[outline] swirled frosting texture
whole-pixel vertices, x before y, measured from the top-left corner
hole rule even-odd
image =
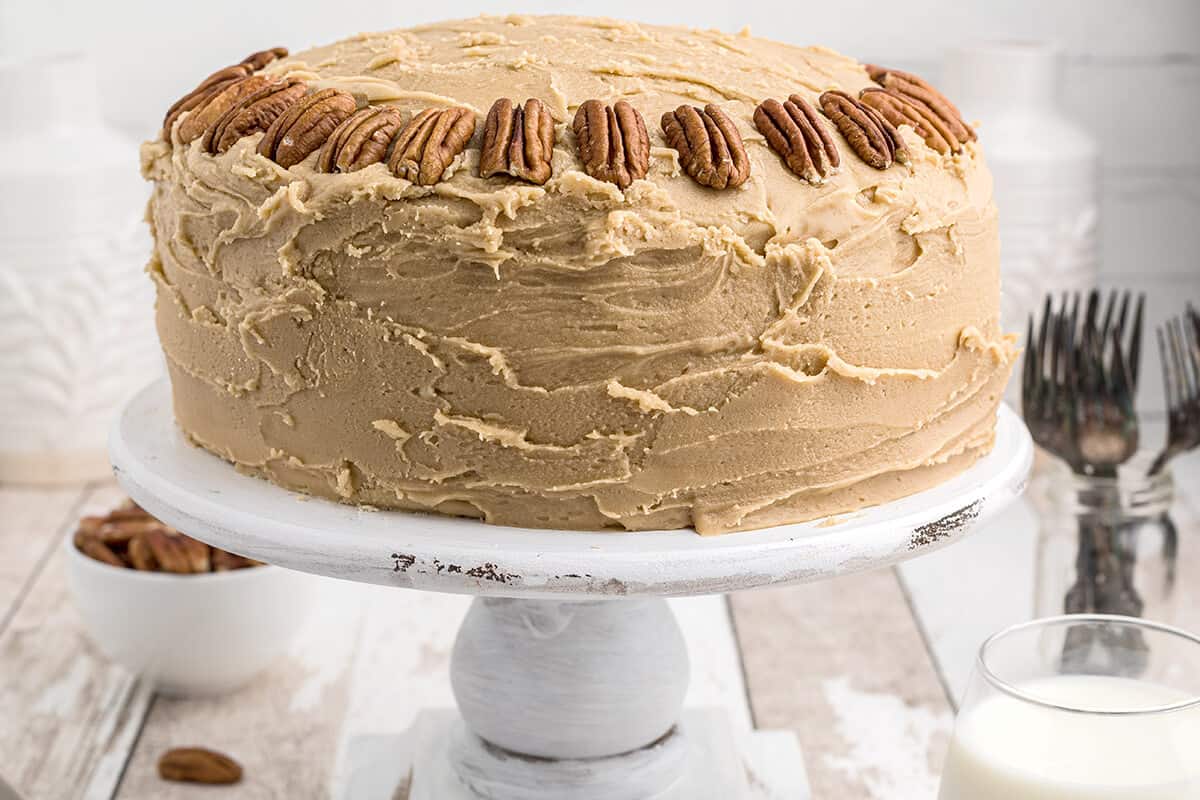
[[[510,17],[477,19],[356,37],[287,58],[266,68],[406,111],[460,103],[484,114],[497,96],[541,98],[558,121],[552,178],[543,186],[476,177],[480,133],[437,186],[417,187],[376,165],[351,174],[319,174],[311,157],[288,171],[255,154],[258,134],[213,157],[194,144],[144,144],[142,169],[155,186],[148,214],[157,244],[148,270],[158,285],[157,321],[172,380],[177,421],[193,442],[283,486],[355,503],[483,517],[490,522],[533,527],[647,529],[693,526],[703,535],[809,519],[875,504],[928,487],[965,468],[991,447],[996,407],[1013,358],[1013,343],[1000,332],[997,228],[989,175],[975,144],[956,157],[940,157],[905,127],[913,163],[879,172],[862,163],[836,133],[843,166],[824,186],[813,187],[793,176],[752,126],[753,108],[763,99],[839,88],[855,94],[870,82],[861,64],[823,48],[799,48],[746,36],[592,19]],[[716,192],[693,183],[662,139],[658,118],[681,103],[719,103],[738,124],[752,163],[752,177],[739,189]],[[576,108],[590,98],[629,101],[646,116],[653,144],[649,174],[624,192],[584,174],[569,124]]]

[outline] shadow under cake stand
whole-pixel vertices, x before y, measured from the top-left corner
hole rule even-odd
[[[450,676],[459,711],[425,711],[390,753],[377,742],[366,749],[379,768],[359,776],[355,796],[391,797],[407,779],[409,800],[727,800],[808,797],[798,744],[790,733],[758,732],[739,738],[721,712],[682,709],[690,669],[684,639],[664,597],[698,595],[819,580],[899,562],[958,540],[1022,492],[1032,463],[1032,445],[1025,427],[1007,406],[1000,409],[994,450],[965,472],[932,489],[826,523],[818,521],[702,538],[690,530],[629,533],[518,529],[441,516],[368,510],[296,495],[262,480],[240,474],[221,459],[188,444],[174,423],[169,386],[164,380],[145,388],[127,404],[112,431],[109,450],[117,480],[134,500],[168,524],[215,546],[284,567],[358,582],[476,595],[453,647]]]

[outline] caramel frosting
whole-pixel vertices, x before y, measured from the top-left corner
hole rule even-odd
[[[830,125],[842,166],[817,187],[798,179],[758,132],[752,118],[759,101],[798,94],[814,105],[825,90],[858,91],[873,84],[861,63],[821,47],[800,48],[742,35],[571,17],[490,17],[359,36],[275,61],[264,72],[351,93],[362,102],[396,105],[408,116],[425,108],[464,106],[483,116],[498,97],[542,99],[556,122],[551,178],[543,185],[478,174],[480,130],[435,186],[416,186],[377,164],[346,175],[317,172],[317,153],[287,170],[255,153],[260,132],[213,156],[196,142],[149,142],[142,147],[143,172],[155,185],[148,216],[157,243],[148,269],[158,287],[157,324],[170,371],[177,421],[193,442],[279,485],[356,504],[478,517],[497,524],[574,529],[694,529],[710,534],[812,519],[876,504],[929,487],[964,469],[992,446],[996,408],[1014,356],[1014,343],[999,330],[998,240],[990,176],[974,141],[956,155],[941,155],[903,126],[910,162],[879,171],[865,164]],[[588,99],[627,100],[645,116],[651,140],[650,171],[624,190],[585,174],[570,121]],[[750,160],[750,178],[737,188],[714,191],[688,178],[657,124],[664,111],[716,103],[737,125]]]

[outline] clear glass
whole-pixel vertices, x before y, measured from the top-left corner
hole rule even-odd
[[[1193,800],[1200,797],[1200,638],[1176,628],[1129,617],[1106,615],[1069,615],[1038,620],[1002,631],[984,643],[958,717],[941,784],[939,800]]]
[[[1200,547],[1195,531],[1186,524],[1176,525],[1175,488],[1169,469],[1156,476],[1147,476],[1150,455],[1141,453],[1113,477],[1078,476],[1059,463],[1044,464],[1030,485],[1030,497],[1038,509],[1039,525],[1037,547],[1035,615],[1049,616],[1067,613],[1099,613],[1143,617],[1190,630],[1200,630],[1200,559],[1187,557],[1188,548]]]

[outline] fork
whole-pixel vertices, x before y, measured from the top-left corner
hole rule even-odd
[[[1129,300],[1127,292],[1115,324],[1111,324],[1117,293],[1110,293],[1103,324],[1098,324],[1099,292],[1094,289],[1089,295],[1085,315],[1081,325],[1077,360],[1068,359],[1069,375],[1078,381],[1075,394],[1075,440],[1084,474],[1115,478],[1117,468],[1135,454],[1140,439],[1134,401],[1140,341],[1142,300],[1139,301],[1128,355],[1124,350],[1122,339]]]
[[[1034,316],[1030,315],[1022,387],[1022,409],[1033,438],[1048,451],[1066,461],[1073,471],[1080,475],[1115,476],[1117,467],[1136,453],[1138,438],[1137,420],[1133,405],[1139,372],[1144,295],[1139,295],[1131,326],[1127,326],[1132,294],[1110,292],[1101,315],[1101,294],[1092,289],[1082,312],[1080,295],[1064,296],[1056,312],[1051,296],[1047,296],[1036,336]]]
[[[1158,345],[1163,367],[1164,385],[1167,408],[1167,441],[1162,451],[1157,455],[1150,469],[1150,475],[1157,475],[1173,457],[1200,445],[1200,316],[1189,302],[1184,315],[1170,319],[1156,330]]]

